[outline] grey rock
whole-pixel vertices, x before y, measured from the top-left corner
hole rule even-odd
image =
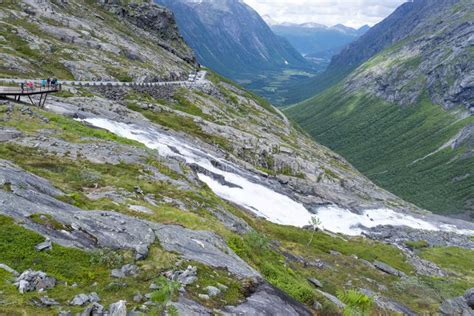
[[[377,293],[376,293],[369,289],[359,289],[362,293],[373,299],[375,305],[382,310],[393,312],[399,314],[410,316],[415,316],[418,314],[406,306],[399,303],[389,298],[383,296]]]
[[[47,276],[46,273],[39,271],[26,270],[19,276],[16,279],[15,285],[18,289],[21,294],[27,292],[34,291],[47,290],[53,288],[56,284],[56,279],[52,277]]]
[[[313,285],[318,288],[322,288],[323,286],[321,282],[315,278],[311,277],[312,278],[308,278],[308,281]]]
[[[379,261],[374,261],[373,265],[378,269],[388,274],[390,274],[396,276],[402,277],[406,276],[406,274],[390,266],[389,265]]]
[[[32,299],[33,304],[39,307],[49,307],[59,305],[59,303],[53,299],[50,299],[50,298],[46,296],[43,296],[38,299],[34,298],[35,299]]]
[[[79,315],[82,316],[100,316],[105,315],[105,311],[104,307],[100,304],[96,302],[94,302],[84,309],[84,311]]]
[[[137,246],[135,250],[136,250],[136,254],[135,259],[138,260],[143,260],[147,258],[149,251],[149,249],[147,245],[145,244],[141,244]]]
[[[23,134],[14,128],[0,127],[0,143],[3,142],[9,141],[19,137]]]
[[[174,251],[180,253],[184,259],[198,261],[212,267],[219,267],[226,268],[235,275],[240,278],[253,278],[260,277],[259,273],[252,268],[234,253],[219,236],[211,232],[203,231],[194,231],[171,225],[161,227],[156,233],[164,249],[168,251]]]
[[[98,295],[94,292],[87,295],[82,293],[77,295],[70,301],[70,305],[77,306],[82,306],[88,303],[96,303],[100,302],[100,299]]]
[[[197,267],[193,266],[188,266],[185,270],[171,271],[166,272],[165,275],[168,279],[176,281],[185,286],[189,285],[197,281]]]
[[[77,306],[82,306],[89,302],[89,296],[85,294],[78,294],[70,301],[70,305]]]
[[[153,283],[149,286],[150,291],[151,290],[158,290],[160,288],[157,284]]]
[[[223,312],[237,315],[261,315],[284,316],[309,316],[313,314],[303,305],[290,297],[286,294],[266,283],[263,283],[257,287],[255,292],[251,296],[247,298],[245,302],[237,306],[226,306],[223,310]]]
[[[58,314],[58,316],[72,316],[72,313],[69,311],[60,311]]]
[[[470,288],[472,289],[467,290],[464,295],[464,299],[466,300],[467,305],[471,307],[471,309],[474,309],[474,288]]]
[[[52,249],[52,244],[50,240],[48,239],[44,242],[40,243],[35,246],[35,250],[40,252],[41,251],[53,250]]]
[[[208,286],[206,287],[207,293],[210,296],[208,297],[213,297],[219,295],[221,292],[221,290],[216,287],[212,286]]]
[[[181,295],[178,300],[177,302],[170,302],[170,305],[174,306],[178,312],[179,315],[194,316],[207,316],[214,315],[213,311],[209,310],[207,307],[203,306],[200,304]]]
[[[0,269],[7,271],[9,273],[13,274],[15,276],[19,276],[19,273],[15,270],[5,264],[1,263],[3,264],[0,264]]]
[[[143,301],[143,296],[139,293],[135,295],[134,294],[133,300],[135,303],[139,303]]]
[[[343,309],[345,308],[345,304],[341,302],[338,298],[331,294],[324,292],[320,290],[316,290],[325,297],[339,308]]]
[[[444,301],[440,307],[439,310],[440,315],[446,316],[450,316],[454,315],[458,316],[472,316],[474,315],[474,311],[467,303],[466,299],[463,297],[458,297],[448,300]]]
[[[0,183],[10,182],[16,188],[14,193],[0,190],[0,201],[4,201],[0,206],[0,213],[25,222],[24,226],[41,234],[60,245],[85,249],[92,249],[98,247],[116,249],[133,249],[141,244],[152,244],[156,238],[153,230],[154,224],[113,212],[84,211],[54,198],[64,194],[55,188],[47,181],[34,175],[27,173],[4,160],[0,160]],[[30,216],[37,213],[49,215],[62,224],[69,227],[73,227],[73,231],[58,231],[28,220]],[[127,225],[119,230],[117,228],[122,221],[126,221]]]
[[[122,300],[120,301],[119,301],[110,305],[109,310],[109,316],[127,316],[127,312],[126,301]]]

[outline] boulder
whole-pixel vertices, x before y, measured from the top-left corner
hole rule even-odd
[[[40,307],[49,307],[59,305],[59,303],[53,299],[50,299],[50,298],[46,296],[43,296],[39,298],[40,299],[34,298],[32,299],[32,303],[37,306]]]
[[[127,314],[126,301],[122,300],[120,301],[119,301],[110,305],[109,310],[109,316],[127,316]]]
[[[111,276],[115,278],[123,278],[137,275],[139,270],[137,266],[132,264],[128,264],[123,266],[119,269],[113,269],[111,272]]]
[[[14,275],[15,276],[19,276],[19,273],[15,270],[8,266],[4,264],[0,264],[0,269],[4,270]]]
[[[406,276],[406,274],[390,266],[389,265],[379,261],[374,261],[373,265],[378,269],[388,274],[396,276],[402,277]]]
[[[318,288],[322,288],[323,286],[321,282],[315,278],[308,278],[308,281],[313,285]]]
[[[70,305],[77,306],[82,306],[88,303],[96,303],[100,302],[100,299],[98,295],[94,292],[88,295],[86,294],[79,294],[74,297],[70,302]]]
[[[16,282],[14,284],[18,289],[21,294],[27,292],[34,291],[47,290],[53,288],[56,284],[56,279],[52,277],[47,276],[45,272],[39,271],[25,270],[20,276],[16,278]]]
[[[135,250],[136,250],[135,260],[144,260],[148,256],[149,250],[148,246],[145,244],[141,244],[137,246]]]
[[[168,279],[173,280],[178,282],[182,285],[185,286],[193,283],[198,280],[197,279],[197,267],[189,266],[185,269],[187,270],[172,271],[168,271],[164,274]]]
[[[452,299],[444,301],[440,307],[439,310],[440,315],[447,316],[457,315],[462,316],[474,316],[474,311],[467,303],[466,299],[463,297],[457,297]]]
[[[35,246],[35,250],[39,252],[44,251],[52,250],[52,244],[50,240],[48,239],[47,238],[44,242],[40,243]]]
[[[216,287],[212,286],[208,286],[204,289],[206,289],[207,293],[209,296],[209,297],[213,297],[219,295],[221,292],[221,290]]]
[[[467,304],[470,308],[474,310],[474,288],[470,288],[472,289],[467,290],[464,295],[464,299],[465,299]]]
[[[96,302],[93,303],[87,307],[85,309],[80,315],[81,316],[93,316],[104,315],[104,307]]]
[[[338,307],[342,309],[346,308],[345,307],[345,304],[343,303],[336,297],[331,294],[324,292],[320,290],[316,290],[321,294]]]

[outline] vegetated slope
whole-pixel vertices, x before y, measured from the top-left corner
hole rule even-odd
[[[393,40],[397,42],[360,66],[343,81],[315,97],[289,109],[287,113],[298,121],[314,138],[345,156],[360,170],[378,184],[411,202],[435,212],[451,214],[474,214],[474,189],[473,126],[474,84],[472,77],[474,70],[474,52],[472,48],[474,5],[469,1],[416,1],[401,7],[397,14],[410,8],[417,9],[424,5],[428,6],[423,13],[406,12],[406,20],[401,19],[389,29],[384,44],[371,43],[371,37],[375,27],[358,41],[352,44],[333,60],[334,66],[355,65]],[[404,25],[411,25],[403,36]],[[390,16],[386,21],[393,21],[396,17]]]
[[[214,157],[210,169],[220,170],[226,161],[227,172],[238,171],[248,173],[253,181],[310,207],[331,204],[356,210],[385,206],[398,211],[419,210],[374,185],[339,156],[311,140],[268,103],[211,72],[206,81],[185,87],[91,87],[69,88],[48,98],[46,110],[4,100],[0,100],[0,262],[22,272],[28,269],[41,270],[58,280],[52,289],[19,294],[12,272],[0,268],[0,314],[52,315],[64,311],[76,313],[110,309],[109,304],[125,299],[127,311],[156,315],[166,312],[170,314],[254,313],[297,315],[341,313],[341,309],[321,292],[337,295],[338,290],[360,289],[362,298],[377,295],[374,314],[398,311],[436,312],[444,299],[462,295],[470,286],[473,276],[467,263],[451,259],[462,257],[471,262],[474,245],[468,236],[456,236],[452,233],[410,231],[394,245],[361,237],[352,238],[272,223],[256,216],[249,210],[218,197],[201,179],[199,166],[167,154],[195,149]],[[174,25],[168,11],[146,2],[104,4],[79,0],[64,2],[23,2],[1,8],[1,23],[10,27],[0,29],[0,35],[11,40],[2,42],[2,53],[13,62],[3,63],[0,77],[55,76],[59,78],[117,78],[103,66],[114,65],[138,81],[140,72],[148,75],[144,79],[184,77],[195,68],[179,38],[174,52],[168,39],[154,45],[157,27],[147,28],[150,12],[163,12],[164,16],[151,19],[154,25]],[[108,49],[92,49],[77,37],[68,42],[51,36],[60,30],[79,33],[96,28],[99,36],[111,39],[98,42]],[[113,127],[136,128],[125,138],[79,121],[91,118],[105,120]],[[153,131],[149,144],[174,138],[174,145],[156,150],[129,139]],[[139,58],[121,58],[108,50],[135,49]],[[62,52],[52,70],[43,55],[57,50]],[[389,275],[370,263],[380,261],[400,271]],[[34,247],[47,237],[52,240],[52,250],[37,251]],[[444,268],[441,272],[431,265],[427,271],[418,260],[422,256]],[[226,184],[225,179],[208,170],[206,175]],[[88,298],[82,306],[70,303],[80,293],[75,302]],[[25,31],[32,40],[22,43]],[[100,305],[92,303],[97,295],[101,298]],[[447,260],[442,252],[451,254]]]
[[[312,78],[308,78],[302,81],[288,87],[291,92],[288,96],[288,101],[294,104],[307,99],[321,92],[335,84],[341,80],[364,62],[383,50],[413,35],[421,33],[428,23],[432,23],[432,29],[436,27],[436,23],[444,21],[448,18],[439,14],[439,13],[455,4],[462,2],[458,0],[417,0],[410,2],[406,2],[399,7],[389,16],[381,22],[374,26],[358,39],[348,45],[338,54],[333,57],[326,71]],[[432,19],[435,15],[438,19],[436,22]]]
[[[337,25],[330,27],[313,23],[297,24],[286,23],[271,25],[271,28],[275,34],[285,38],[307,59],[318,65],[321,70],[325,70],[334,55],[338,54],[344,47],[355,40],[369,30],[370,28],[366,26],[356,29],[341,25]]]
[[[285,90],[285,83],[314,75],[315,71],[312,64],[305,59],[285,39],[274,34],[257,12],[240,0],[206,0],[202,1],[182,0],[157,0],[156,2],[167,7],[173,11],[176,17],[178,25],[186,41],[196,53],[199,62],[221,74],[238,82],[272,101],[281,104],[285,103],[284,97],[279,90]]]

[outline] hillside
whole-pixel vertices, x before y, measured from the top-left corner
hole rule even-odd
[[[473,174],[474,170],[473,147],[473,125],[472,106],[474,102],[472,74],[474,72],[472,43],[474,7],[470,1],[436,1],[416,1],[404,5],[384,21],[348,47],[337,57],[333,58],[332,65],[344,67],[356,65],[385,46],[391,45],[361,65],[341,82],[317,96],[290,109],[286,112],[298,121],[314,138],[343,155],[360,170],[376,183],[409,201],[434,212],[446,214],[455,214],[469,218],[474,215]],[[376,37],[372,32],[385,29],[390,30]]]
[[[25,77],[38,79],[56,75],[63,84],[62,91],[48,97],[45,108],[39,109],[25,102],[0,101],[0,315],[128,315],[199,315],[230,314],[299,315],[356,313],[368,310],[374,314],[440,312],[447,316],[460,309],[470,313],[473,273],[470,263],[474,260],[474,224],[431,214],[374,185],[336,153],[316,143],[267,102],[208,69],[199,71],[201,80],[182,82],[197,69],[191,50],[183,43],[170,10],[146,1],[100,2],[79,0],[40,2],[26,0],[0,7],[1,79]],[[65,79],[133,81],[133,85],[84,86],[64,84]],[[180,83],[149,87],[138,83],[181,79]]]
[[[315,67],[309,62],[283,38],[274,34],[257,12],[240,0],[206,0],[202,1],[182,0],[157,0],[156,2],[168,8],[174,12],[180,30],[186,41],[195,52],[200,63],[233,80],[274,102],[284,104],[284,96],[285,84],[290,81],[309,77],[315,74]]]
[[[285,23],[283,24],[274,24],[270,26],[274,33],[286,39],[307,59],[319,66],[322,71],[328,66],[333,56],[337,54],[347,45],[351,43],[370,29],[368,26],[362,27],[359,29],[350,28],[343,25],[337,25],[330,27],[313,23],[297,24]]]

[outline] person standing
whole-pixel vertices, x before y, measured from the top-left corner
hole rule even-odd
[[[21,93],[23,93],[24,92],[25,84],[26,83],[22,82],[20,83]]]
[[[51,78],[48,77],[47,80],[47,86],[49,89],[51,82]]]
[[[46,88],[46,81],[47,80],[43,79],[41,81],[41,86],[43,89]]]

